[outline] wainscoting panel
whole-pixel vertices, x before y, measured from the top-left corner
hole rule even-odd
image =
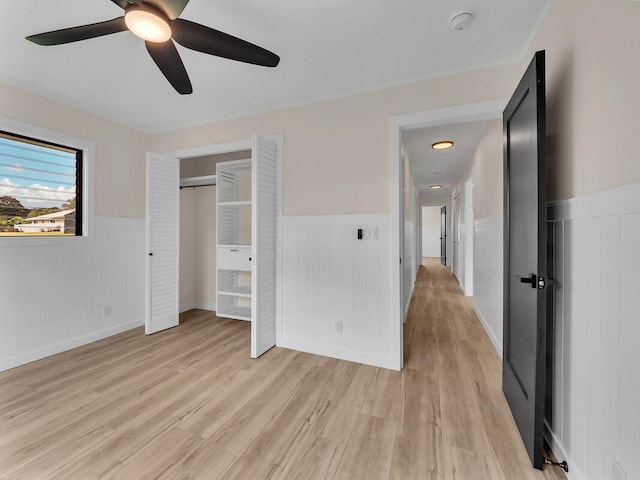
[[[569,480],[614,480],[613,465],[615,461],[625,470],[628,479],[640,478],[640,414],[640,296],[640,188],[640,184],[578,198],[549,207],[550,233],[553,238],[553,274],[560,282],[554,293],[554,345],[553,412],[548,417],[548,433],[556,454],[570,462]]]
[[[332,215],[328,216],[287,216],[282,218],[282,316],[279,327],[278,346],[384,367],[392,368],[392,328],[390,310],[390,215]],[[375,229],[378,238],[357,239],[357,228]]]
[[[137,327],[144,324],[144,219],[133,218],[95,217],[95,238],[78,245],[65,245],[14,247],[0,247],[0,263],[2,270],[0,277],[0,370],[4,370]],[[110,307],[110,314],[105,315],[105,307]]]
[[[503,332],[503,219],[502,215],[475,220],[474,225],[474,257],[473,282],[474,288],[473,305],[474,309],[500,356],[502,356]]]

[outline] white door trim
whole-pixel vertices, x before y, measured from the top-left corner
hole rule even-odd
[[[220,154],[246,150],[251,150],[252,146],[251,137],[245,140],[209,145],[198,147],[181,149],[164,153],[166,154],[181,159]]]
[[[403,366],[403,333],[402,268],[400,261],[400,252],[401,230],[403,226],[400,221],[403,215],[401,211],[401,197],[402,191],[400,182],[401,144],[401,129],[406,128],[453,124],[500,118],[509,99],[498,99],[485,102],[476,103],[412,113],[392,117],[390,121],[391,173],[391,227],[392,231],[390,260],[392,276],[391,281],[391,318],[394,325],[392,337],[392,352],[393,364],[400,370]]]

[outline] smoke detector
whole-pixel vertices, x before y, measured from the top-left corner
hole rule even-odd
[[[456,15],[451,18],[449,22],[450,28],[453,30],[461,30],[465,29],[471,25],[473,18],[473,14],[469,12],[464,12]]]

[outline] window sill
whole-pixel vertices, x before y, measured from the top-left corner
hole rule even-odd
[[[94,243],[95,239],[95,235],[87,235],[89,236],[59,237],[0,237],[0,248],[42,247],[60,246],[75,247]]]

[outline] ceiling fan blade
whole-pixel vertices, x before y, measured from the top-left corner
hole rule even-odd
[[[192,93],[193,91],[191,83],[183,63],[173,42],[171,40],[161,43],[145,42],[147,50],[158,67],[177,92],[183,95]]]
[[[182,19],[176,19],[171,22],[173,34],[173,39],[186,48],[209,54],[256,65],[273,67],[277,66],[280,60],[279,56],[265,49],[230,35],[193,22]]]
[[[127,30],[123,17],[119,17],[108,21],[58,30],[29,36],[26,39],[39,45],[48,46],[63,44],[94,38]]]
[[[127,0],[110,0],[114,3],[124,9],[129,5],[129,1]]]
[[[172,20],[177,18],[183,11],[189,2],[189,0],[144,0],[144,3],[149,4],[155,7],[166,14]]]

